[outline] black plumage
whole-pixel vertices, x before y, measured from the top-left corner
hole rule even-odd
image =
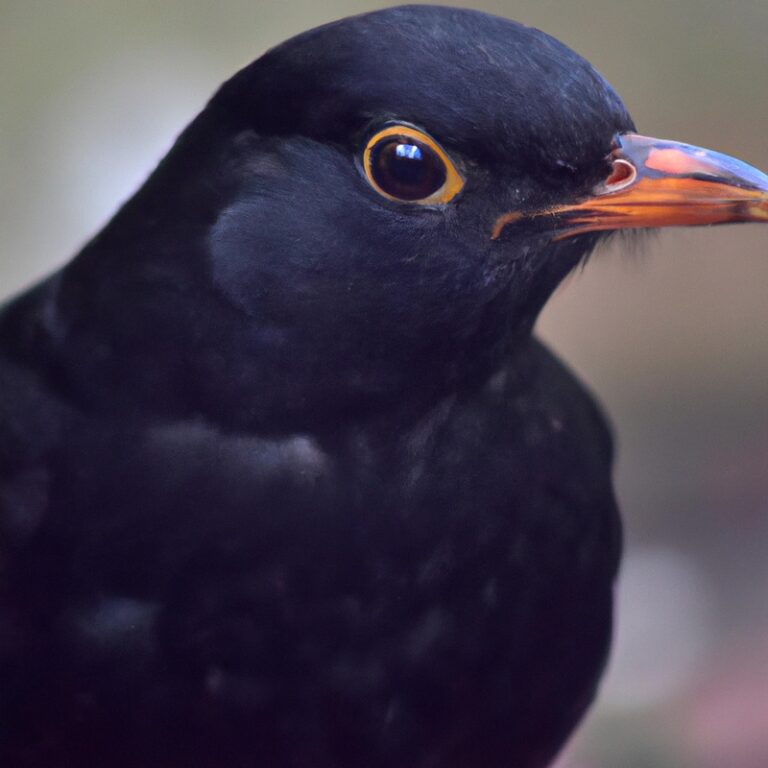
[[[0,316],[0,750],[3,764],[21,767],[328,766],[546,766],[592,700],[609,644],[612,589],[620,552],[620,526],[611,485],[611,439],[599,410],[579,382],[530,334],[537,314],[560,280],[593,249],[602,231],[561,238],[537,212],[585,199],[608,174],[616,136],[634,130],[620,99],[586,61],[541,32],[476,12],[414,5],[357,17],[310,31],[274,49],[226,82],[139,191],[67,267],[6,305]],[[386,199],[367,181],[360,154],[370,136],[393,122],[428,133],[457,164],[464,186],[454,202],[423,205]],[[521,211],[522,221],[493,230],[508,211]]]

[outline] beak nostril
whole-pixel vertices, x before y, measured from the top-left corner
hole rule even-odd
[[[637,176],[637,170],[634,165],[626,160],[617,158],[613,160],[612,169],[611,173],[603,184],[603,189],[604,193],[616,192],[632,184],[635,180]]]

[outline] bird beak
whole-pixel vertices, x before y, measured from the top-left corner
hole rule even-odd
[[[737,222],[768,222],[768,175],[735,158],[713,151],[685,144],[652,138],[630,133],[617,136],[609,159],[610,171],[606,179],[595,187],[591,196],[576,204],[560,206],[531,214],[508,214],[497,220],[493,235],[495,239],[507,224],[522,218],[545,216],[556,217],[557,240],[589,232],[636,228],[650,228],[668,226],[688,226]]]

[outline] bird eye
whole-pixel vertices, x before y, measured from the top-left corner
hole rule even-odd
[[[405,125],[394,125],[379,131],[368,142],[364,150],[363,165],[366,176],[374,189],[386,198],[397,201],[424,204],[444,204],[454,198],[462,189],[464,181],[446,153],[431,137],[419,130]]]

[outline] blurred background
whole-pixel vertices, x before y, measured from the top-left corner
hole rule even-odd
[[[600,701],[564,755],[558,768],[766,768],[768,759],[768,228],[746,226],[664,231],[633,255],[606,248],[560,289],[540,319],[539,331],[601,398],[615,425],[618,445],[617,488],[626,521],[627,549],[620,586],[617,642]],[[221,81],[283,38],[334,18],[390,4],[358,1],[168,0],[161,2],[0,0],[0,299],[13,293],[67,260],[135,188]],[[764,0],[643,0],[505,0],[465,3],[547,30],[593,62],[621,93],[641,132],[712,147],[768,169],[768,2]]]

